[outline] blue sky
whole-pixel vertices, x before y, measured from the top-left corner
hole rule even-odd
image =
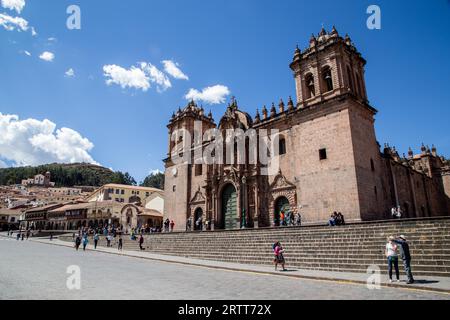
[[[305,49],[311,33],[319,33],[322,23],[329,31],[334,24],[341,35],[348,33],[367,61],[366,78],[369,101],[379,112],[376,119],[377,137],[380,143],[388,142],[402,153],[412,146],[417,153],[422,142],[436,145],[440,154],[450,156],[449,126],[450,76],[450,4],[448,0],[424,1],[352,1],[186,0],[155,1],[143,0],[116,1],[106,0],[26,0],[21,12],[0,7],[0,14],[23,18],[29,23],[27,31],[8,30],[0,25],[0,114],[0,166],[45,162],[55,160],[76,160],[89,158],[115,170],[129,171],[137,180],[141,180],[152,170],[163,169],[162,159],[166,156],[168,139],[166,126],[173,111],[187,104],[185,96],[190,89],[198,90],[219,85],[228,88],[227,103],[232,95],[236,96],[240,107],[254,116],[256,109],[295,94],[294,81],[289,67],[296,44]],[[103,66],[115,66],[128,70],[144,61],[154,66],[171,85],[168,89],[148,80],[149,88],[123,88],[117,84],[107,84]],[[381,6],[382,30],[368,30],[366,8],[372,4]],[[73,3],[81,8],[81,30],[68,30],[66,8]],[[179,79],[165,72],[162,61],[171,60],[188,79]],[[226,103],[212,104],[203,101],[204,109],[211,109],[216,120],[221,119]],[[46,61],[38,58],[45,52],[54,53],[54,60]],[[74,76],[64,74],[73,68]],[[37,35],[32,36],[31,27],[36,30]]]

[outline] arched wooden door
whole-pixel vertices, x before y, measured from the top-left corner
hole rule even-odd
[[[231,183],[223,189],[222,194],[222,214],[224,225],[224,229],[236,229],[237,209],[237,193],[235,188]]]

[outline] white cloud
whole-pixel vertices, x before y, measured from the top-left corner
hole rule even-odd
[[[46,51],[42,53],[39,57],[41,59],[48,62],[52,62],[54,60],[55,56],[52,52],[51,52]]]
[[[164,68],[165,72],[171,76],[176,79],[183,80],[189,80],[189,77],[182,72],[179,67],[179,64],[173,61],[169,60],[163,60],[162,63],[164,66]]]
[[[190,89],[188,93],[185,96],[186,99],[189,100],[203,101],[209,104],[219,104],[224,103],[226,98],[230,93],[230,91],[228,87],[221,85],[215,85],[215,86],[204,88],[201,92],[195,89]]]
[[[4,115],[0,112],[0,158],[4,159],[12,163],[13,166],[19,166],[36,165],[55,162],[60,163],[72,163],[81,162],[97,164],[89,153],[94,146],[88,139],[81,136],[77,131],[67,128],[56,129],[56,124],[46,119],[42,121],[32,119],[20,120],[17,115]]]
[[[25,0],[1,0],[1,3],[2,7],[7,9],[14,10],[18,13],[20,14],[23,9],[25,6]]]
[[[157,84],[157,89],[159,92],[164,91],[172,87],[172,85],[170,81],[166,75],[156,67],[150,63],[142,62],[140,64],[141,69],[146,73],[146,75],[149,77],[150,81]]]
[[[126,69],[120,66],[114,65],[105,65],[103,68],[104,76],[108,78],[105,82],[109,85],[114,84],[120,85],[124,89],[128,87],[131,88],[140,89],[145,92],[151,87],[151,83],[156,83],[158,92],[162,92],[173,86],[165,74],[153,65],[150,63],[142,62],[137,66],[133,66],[129,69]]]
[[[143,70],[139,68],[132,66],[129,70],[116,65],[106,65],[103,68],[104,76],[110,79],[105,80],[108,85],[115,84],[119,85],[124,89],[128,87],[138,89],[140,89],[145,92],[150,88],[150,84],[149,79]]]
[[[71,78],[69,77],[73,77],[75,76],[75,72],[74,72],[73,68],[71,68],[65,72],[65,76]]]
[[[29,51],[25,50],[24,50],[21,52],[28,56],[32,56],[32,55]]]
[[[155,170],[150,170],[149,175],[155,175],[163,173],[162,171],[158,169],[153,169]]]
[[[57,38],[53,37],[51,37],[47,39],[47,41],[52,42],[57,42]]]
[[[0,168],[7,168],[7,164],[3,161],[0,159]]]
[[[25,31],[29,30],[28,21],[20,17],[13,17],[6,14],[0,14],[0,26],[3,26],[6,30],[11,31],[17,30],[18,31]]]
[[[34,27],[31,27],[31,32],[33,37],[34,35],[34,37],[38,35]]]

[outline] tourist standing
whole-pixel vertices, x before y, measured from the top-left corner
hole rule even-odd
[[[190,216],[187,220],[186,225],[186,232],[189,231],[191,231],[192,221]]]
[[[276,242],[274,245],[274,254],[275,256],[274,261],[275,267],[275,271],[277,271],[278,265],[279,264],[281,264],[283,269],[281,270],[283,271],[287,271],[285,268],[285,261],[283,253],[284,253],[284,250],[280,242]]]
[[[99,237],[98,233],[95,233],[94,238],[94,249],[97,249],[98,241],[99,241]]]
[[[202,225],[202,217],[199,217],[197,220],[196,224],[197,226],[197,230],[202,231],[203,226]]]
[[[89,242],[88,237],[88,235],[86,234],[83,239],[83,251],[86,251],[86,248]]]
[[[300,213],[299,211],[296,215],[296,224],[297,226],[301,226],[302,222],[302,220],[301,222],[302,218]]]
[[[285,213],[282,211],[280,214],[280,225],[283,226],[285,225]]]
[[[139,242],[139,246],[141,251],[144,250],[145,250],[143,246],[144,240],[144,239],[143,235],[140,235]]]
[[[385,253],[388,260],[388,265],[389,279],[391,283],[393,281],[392,276],[393,272],[392,268],[394,267],[395,269],[397,282],[400,282],[399,276],[398,257],[397,250],[398,248],[395,242],[395,238],[391,236],[391,237],[388,238],[388,243],[386,244],[386,248]]]
[[[175,225],[174,220],[171,220],[170,225],[170,232],[173,232],[174,231],[174,227]]]
[[[391,217],[395,219],[397,215],[397,212],[395,207],[392,207],[391,210]]]
[[[76,236],[75,242],[75,246],[77,252],[78,251],[81,244],[81,238],[79,234]]]
[[[107,242],[107,246],[108,248],[111,247],[111,242],[112,238],[110,234],[109,233],[106,237]]]
[[[30,231],[28,228],[26,235],[26,240],[29,240],[30,235]]]
[[[119,235],[118,246],[118,250],[121,251],[123,250],[123,240],[121,235]]]
[[[400,257],[402,258],[406,275],[408,279],[407,284],[413,284],[414,280],[411,269],[411,256],[410,252],[409,245],[404,235],[400,235],[394,242],[395,243],[399,246],[400,252]]]
[[[401,206],[398,206],[397,209],[397,218],[400,219],[402,218],[402,211]]]

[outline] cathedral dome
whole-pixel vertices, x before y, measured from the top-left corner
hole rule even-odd
[[[219,124],[219,129],[240,129],[247,130],[252,127],[253,123],[252,118],[249,114],[238,109],[237,101],[233,98]]]

